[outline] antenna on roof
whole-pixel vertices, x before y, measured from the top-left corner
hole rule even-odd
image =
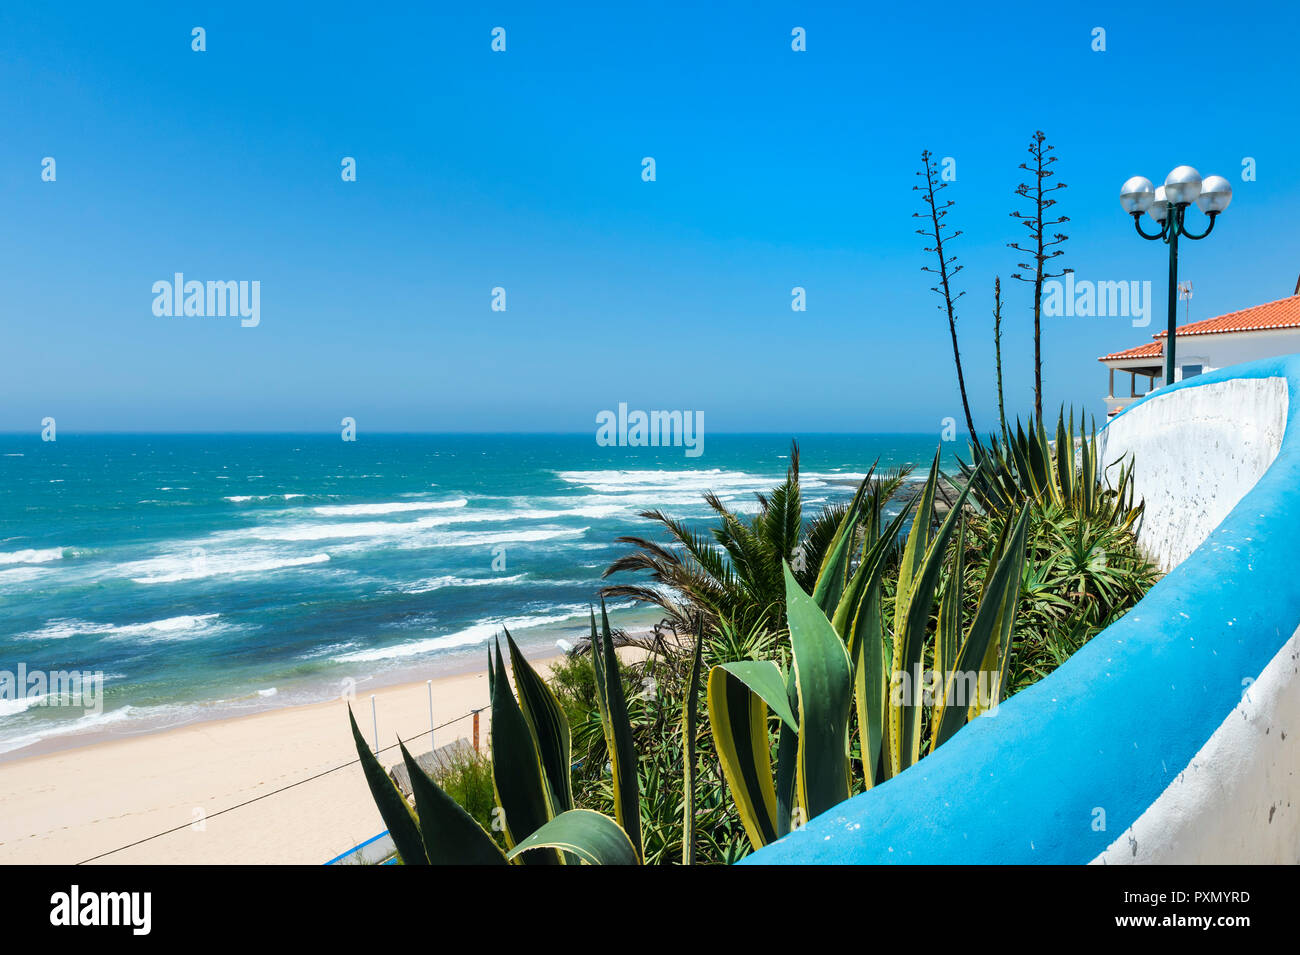
[[[1189,322],[1190,301],[1193,296],[1193,283],[1189,280],[1177,283],[1178,299],[1187,302],[1185,309],[1185,323]]]

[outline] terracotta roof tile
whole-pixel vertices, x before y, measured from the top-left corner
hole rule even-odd
[[[1101,361],[1123,359],[1151,357],[1160,357],[1163,353],[1163,343],[1159,341],[1154,341],[1122,351],[1103,356],[1097,360]]]

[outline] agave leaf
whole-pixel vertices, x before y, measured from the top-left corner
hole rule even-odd
[[[1019,599],[1028,524],[1031,506],[1026,505],[1016,523],[1015,528],[991,575],[970,630],[959,652],[955,669],[960,674],[969,673],[973,667],[982,666],[991,646],[1010,645],[1016,604]],[[945,698],[945,706],[933,736],[933,749],[946,741],[979,710]]]
[[[1055,462],[1057,495],[1058,503],[1068,504],[1073,501],[1072,485],[1073,471],[1073,412],[1071,412],[1070,432],[1066,431],[1064,408],[1062,405],[1058,418]]]
[[[777,753],[776,792],[777,826],[778,838],[789,833],[795,809],[799,735],[798,722],[800,713],[795,673],[792,667],[785,677],[787,706],[795,719],[795,726],[791,725],[782,720],[779,727]]]
[[[411,865],[429,864],[415,815],[410,806],[384,770],[357,727],[355,719],[349,706],[349,718],[354,741],[369,789],[396,849],[404,864]]]
[[[710,669],[707,685],[707,699],[711,728],[720,763],[751,845],[756,850],[777,839],[777,803],[773,780],[766,704],[739,679],[721,665]]]
[[[642,835],[640,815],[640,797],[637,756],[634,748],[627,704],[604,601],[602,600],[602,628],[599,644],[592,642],[593,655],[598,651],[601,656],[599,692],[612,774],[616,820],[626,833],[640,858],[642,851]]]
[[[966,530],[966,522],[963,514],[959,527],[957,544],[954,549],[949,577],[940,599],[939,617],[934,652],[933,670],[938,676],[938,696],[934,703],[931,719],[932,724],[940,718],[946,697],[946,687],[956,664],[964,589],[964,553]]]
[[[864,545],[862,558],[835,610],[832,622],[835,629],[846,641],[851,637],[853,620],[856,616],[864,594],[873,577],[883,572],[883,559],[896,540],[900,529],[911,509],[913,501],[908,501],[883,533],[870,538]],[[878,523],[878,516],[872,519],[873,526]]]
[[[433,865],[506,865],[506,858],[489,834],[451,797],[426,775],[404,745],[399,745],[410,778],[419,820],[419,828],[427,860]]]
[[[855,616],[850,650],[854,679],[854,698],[857,711],[860,746],[866,785],[869,789],[881,780],[879,770],[885,717],[885,651],[881,605],[881,574],[878,570],[872,577]]]
[[[1030,464],[1029,455],[1029,440],[1024,430],[1022,422],[1017,418],[1017,432],[1011,447],[1012,457],[1015,463],[1015,471],[1018,478],[1018,487],[1014,500],[1020,500],[1026,497],[1036,498],[1040,495],[1041,488],[1037,485],[1034,471]]]
[[[1035,471],[1036,483],[1050,498],[1059,504],[1059,490],[1052,475],[1051,451],[1042,417],[1034,423],[1030,446],[1030,459]]]
[[[881,608],[881,590],[886,556],[896,540],[900,528],[912,507],[909,500],[883,534],[877,536],[865,553],[837,610],[833,626],[842,637],[847,635],[848,649],[854,677],[853,693],[858,716],[859,738],[867,788],[876,784],[885,722],[884,700],[885,668],[883,622]]]
[[[804,593],[786,565],[785,570],[787,614],[800,711],[800,729],[797,755],[796,788],[799,804],[810,819],[847,798],[849,794],[848,729],[852,688],[851,668],[846,648],[826,616],[810,596]]]
[[[813,599],[825,615],[830,616],[839,602],[847,580],[849,563],[857,527],[861,516],[863,500],[869,487],[876,466],[874,463],[860,483],[852,500],[846,510],[821,566],[813,594]]]
[[[786,725],[798,731],[798,721],[789,704],[786,686],[786,679],[777,664],[771,661],[738,661],[722,664],[720,667],[747,687],[752,692],[759,696]]]
[[[970,489],[969,483],[963,490],[924,554],[905,601],[900,597],[898,603],[905,604],[902,631],[895,634],[894,672],[905,675],[904,688],[911,681],[911,699],[890,700],[890,708],[891,754],[894,775],[920,759],[920,743],[922,708],[920,697],[921,664],[932,605],[948,541],[961,514]]]
[[[900,599],[895,611],[895,632],[900,631],[906,616],[906,596],[911,590],[912,580],[920,565],[928,545],[933,512],[933,506],[939,474],[940,454],[937,450],[929,475],[918,499],[914,518],[900,563],[897,589]]]
[[[511,849],[507,855],[511,859],[541,849],[562,851],[577,856],[583,863],[606,865],[640,865],[639,855],[627,833],[612,819],[592,810],[574,809],[558,815]]]
[[[1081,448],[1081,471],[1082,513],[1087,517],[1091,517],[1095,514],[1097,498],[1097,479],[1095,454],[1096,448],[1095,433],[1084,437]]]
[[[505,634],[510,652],[511,664],[522,712],[532,732],[546,777],[551,804],[551,815],[557,815],[573,807],[571,780],[571,739],[569,723],[553,691],[529,664],[507,630]]]
[[[489,731],[491,743],[493,778],[497,801],[503,812],[506,837],[510,845],[517,844],[552,818],[551,805],[545,775],[532,732],[509,685],[506,669],[498,641],[495,647],[494,684],[492,694],[492,717]],[[558,864],[561,860],[554,854],[535,853],[526,861],[531,864]]]
[[[683,754],[683,846],[682,865],[695,865],[695,830],[694,826],[697,714],[702,664],[703,632],[702,620],[697,619],[695,647],[687,695],[684,704],[682,720],[683,734],[682,744]]]
[[[918,658],[922,648],[915,632],[907,627],[908,612],[912,599],[915,575],[920,571],[928,548],[934,501],[939,473],[940,452],[936,451],[935,458],[917,504],[916,512],[907,539],[899,569],[894,612],[894,628],[891,663],[894,672],[910,673],[912,657]],[[890,762],[889,775],[897,775],[907,764],[902,754],[906,747],[904,706],[891,695],[887,710],[887,739],[885,745]],[[967,490],[973,485],[968,481]]]

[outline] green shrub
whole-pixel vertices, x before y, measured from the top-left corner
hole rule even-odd
[[[484,754],[471,751],[456,754],[443,769],[433,774],[434,781],[482,826],[502,848],[506,848],[503,836],[494,825],[493,815],[497,803],[493,783],[491,760]]]

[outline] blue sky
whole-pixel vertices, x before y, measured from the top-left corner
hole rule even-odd
[[[1097,355],[1147,340],[1163,321],[1165,248],[1138,239],[1116,201],[1119,184],[1136,173],[1158,181],[1179,162],[1230,178],[1235,201],[1208,241],[1183,246],[1183,276],[1194,280],[1193,320],[1291,294],[1300,266],[1293,225],[1300,215],[1294,4],[1075,4],[1018,3],[859,9],[788,4],[518,5],[376,5],[317,3],[309,15],[268,4],[7,5],[0,15],[0,166],[4,268],[0,270],[0,430],[35,432],[52,415],[62,431],[334,430],[347,414],[364,430],[592,430],[599,409],[702,409],[709,431],[937,431],[944,416],[962,419],[945,320],[928,281],[913,186],[921,148],[956,159],[952,222],[959,229],[959,331],[976,424],[995,427],[990,307],[994,274],[1002,274],[1008,409],[1032,408],[1030,288],[1010,280],[1020,228],[1009,216],[1029,136],[1041,127],[1056,147],[1070,240],[1059,262],[1091,280],[1152,280],[1157,306],[1150,330],[1117,318],[1054,319],[1045,324],[1046,404],[1079,403],[1101,416],[1106,378]],[[155,317],[151,285],[178,272],[197,280],[259,280],[262,324],[243,329],[236,319]],[[808,311],[790,311],[791,287],[807,289]],[[340,180],[342,157],[357,158],[357,182]],[[507,312],[490,311],[492,287],[507,289]],[[1165,48],[1183,57],[1175,76],[1160,67]],[[656,158],[657,182],[641,181],[641,157]],[[807,29],[807,52],[789,49],[794,26]],[[494,26],[506,28],[507,52],[490,51]],[[207,52],[191,51],[192,27],[206,29]],[[1106,28],[1106,53],[1089,49],[1095,26]],[[40,180],[44,156],[56,158],[57,181]],[[1246,156],[1257,160],[1257,181],[1240,180]]]

